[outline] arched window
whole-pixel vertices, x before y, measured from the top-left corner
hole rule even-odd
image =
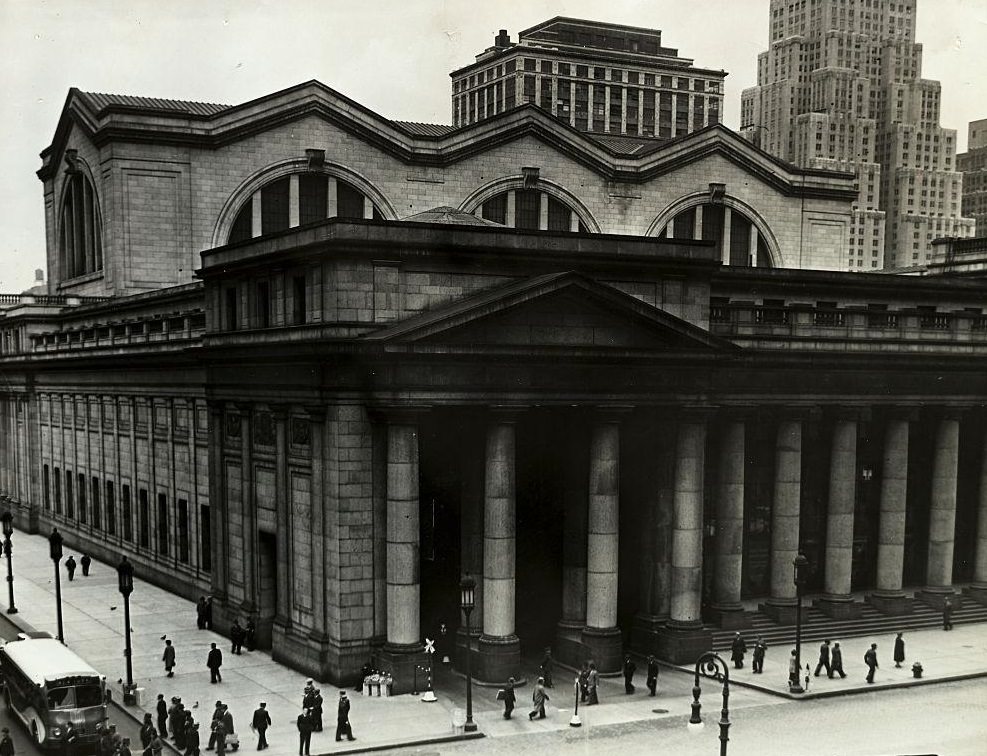
[[[324,173],[308,172],[287,175],[274,179],[261,187],[246,201],[233,222],[227,243],[234,243],[251,239],[255,236],[279,232],[297,225],[304,225],[333,217],[357,219],[371,218],[380,220],[384,217],[375,203],[356,187],[344,180]],[[254,216],[259,203],[260,218],[257,224]],[[291,188],[297,182],[297,192]]]
[[[693,206],[680,212],[659,232],[658,236],[680,239],[698,239],[717,242],[721,257],[725,264],[741,267],[772,267],[771,255],[765,239],[756,226],[742,211],[724,204],[710,202]],[[724,245],[728,245],[728,251],[724,253]]]
[[[101,235],[101,220],[95,190],[88,177],[81,170],[69,174],[65,185],[60,220],[60,250],[63,280],[103,270],[103,261]]]
[[[478,212],[484,219],[515,228],[529,230],[543,230],[586,233],[587,229],[575,211],[563,201],[548,193],[535,188],[519,188],[505,191],[490,197],[481,204]]]

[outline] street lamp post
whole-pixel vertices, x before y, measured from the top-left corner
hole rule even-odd
[[[56,528],[53,529],[49,537],[50,551],[50,556],[54,565],[54,570],[56,597],[57,627],[57,638],[64,644],[64,639],[61,598],[60,581],[60,563],[63,553],[62,545],[64,540]]]
[[[805,693],[800,681],[801,669],[801,651],[800,647],[801,641],[802,607],[802,593],[805,581],[805,575],[808,559],[800,551],[793,560],[794,580],[796,591],[796,631],[795,642],[796,664],[797,673],[790,689],[792,693]]]
[[[7,576],[9,600],[8,614],[16,614],[18,611],[15,605],[12,568],[12,546],[11,537],[13,533],[13,517],[10,511],[6,510],[0,517],[4,537],[3,552],[6,558],[7,564]]]
[[[117,568],[118,576],[118,589],[124,599],[124,610],[125,626],[124,630],[125,640],[124,654],[126,662],[126,683],[124,689],[124,704],[135,704],[133,692],[134,688],[132,664],[132,653],[130,623],[130,596],[133,591],[133,584],[134,568],[125,555]]]
[[[467,683],[466,692],[466,721],[464,727],[464,732],[473,732],[477,730],[477,725],[473,722],[472,713],[472,687],[471,664],[471,635],[470,618],[475,606],[475,593],[476,581],[467,574],[460,582],[461,598],[460,605],[465,617],[466,625],[466,679]]]
[[[722,680],[722,706],[719,724],[720,756],[726,756],[729,737],[730,724],[728,703],[729,695],[729,669],[727,664],[716,652],[706,652],[697,660],[695,668],[695,678],[693,690],[692,714],[689,723],[690,728],[700,729],[703,725],[700,700],[701,690],[700,677],[708,678],[718,682]]]

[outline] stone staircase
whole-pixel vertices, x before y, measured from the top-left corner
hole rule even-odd
[[[808,605],[806,600],[802,615],[802,641],[841,640],[849,637],[891,635],[897,632],[941,627],[942,614],[918,601],[914,601],[912,614],[890,616],[882,614],[868,604],[864,603],[860,617],[849,619],[835,619]],[[740,630],[750,650],[757,635],[761,635],[769,647],[794,646],[795,625],[780,625],[759,612],[745,612],[751,623],[749,628]],[[952,618],[954,625],[987,621],[987,606],[964,596],[960,606],[954,610]],[[735,631],[709,626],[713,633],[713,649],[718,652],[729,652]]]

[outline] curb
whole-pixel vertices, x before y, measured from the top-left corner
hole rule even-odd
[[[429,737],[418,740],[402,740],[356,746],[348,746],[340,749],[312,755],[315,756],[331,756],[335,754],[347,754],[362,753],[402,748],[480,739],[487,737],[483,732],[478,732]]]

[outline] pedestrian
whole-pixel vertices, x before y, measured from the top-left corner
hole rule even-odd
[[[220,671],[222,664],[222,654],[220,649],[218,649],[216,643],[211,643],[211,647],[207,659],[207,666],[210,670],[211,678],[210,683],[218,683],[222,682],[222,677]]]
[[[179,696],[176,701],[172,727],[172,737],[175,743],[175,747],[181,752],[185,751],[186,745],[186,730],[187,712]]]
[[[589,673],[588,662],[583,662],[578,678],[580,691],[580,703],[586,703],[588,699],[589,689],[588,683]]]
[[[196,605],[196,612],[197,626],[199,630],[206,629],[206,622],[208,607],[205,596],[200,596]]]
[[[953,609],[953,605],[950,599],[946,598],[943,604],[942,614],[943,628],[944,631],[948,631],[953,629],[952,617]]]
[[[155,734],[148,746],[144,751],[145,756],[161,756],[164,746],[162,740],[159,735]]]
[[[3,735],[0,738],[0,756],[14,756],[15,752],[14,746],[8,728],[4,727],[0,732]]]
[[[226,746],[226,739],[227,733],[222,718],[221,718],[212,722],[213,736],[217,756],[222,756],[225,754]]]
[[[340,741],[343,734],[345,734],[349,742],[355,740],[349,720],[350,702],[344,690],[339,690],[339,700],[337,712],[337,716],[336,741]]]
[[[73,581],[76,568],[76,563],[73,556],[71,554],[66,561],[65,565],[68,575],[68,580]]]
[[[197,726],[190,710],[184,710],[184,719],[182,723],[183,741],[185,754],[190,754],[190,743],[194,735],[195,741],[194,750],[198,751],[198,735],[195,729]]]
[[[324,701],[319,688],[314,688],[312,695],[312,702],[311,713],[314,732],[323,732],[323,705]]]
[[[269,747],[266,737],[266,732],[272,723],[269,713],[266,709],[266,702],[260,702],[259,707],[253,714],[251,727],[258,733],[258,741],[257,750],[263,750]]]
[[[754,645],[752,656],[752,669],[753,673],[758,674],[763,673],[763,665],[767,646],[761,635],[758,635]]]
[[[589,667],[587,679],[588,693],[588,705],[598,704],[599,702],[597,689],[599,677],[595,662],[591,660],[589,663]]]
[[[176,662],[175,649],[170,639],[166,639],[162,660],[164,663],[164,667],[168,677],[174,677],[174,672],[173,672]]]
[[[895,662],[895,667],[900,669],[902,662],[905,662],[905,643],[903,639],[903,632],[898,632],[894,643],[893,658]]]
[[[864,660],[868,668],[868,673],[865,681],[869,683],[874,683],[874,675],[875,671],[878,667],[877,652],[876,653],[877,643],[872,643],[869,650],[865,653]]]
[[[743,668],[744,656],[747,650],[746,644],[739,631],[735,633],[735,635],[731,645],[731,659],[737,669]]]
[[[842,653],[839,642],[834,642],[832,650],[831,669],[833,673],[838,673],[842,679],[846,677],[846,674],[843,668]]]
[[[635,687],[633,684],[633,676],[636,669],[636,664],[631,659],[629,654],[625,656],[623,666],[623,674],[625,686],[625,694],[631,694],[635,692]]]
[[[311,722],[308,711],[303,709],[296,721],[296,725],[299,733],[299,756],[310,756],[310,746],[312,730],[311,726]]]
[[[504,719],[511,719],[513,710],[515,708],[516,700],[516,694],[514,688],[516,682],[514,677],[510,677],[503,691],[504,711],[503,715]]]
[[[653,654],[648,656],[647,677],[646,685],[649,690],[649,695],[653,697],[656,695],[657,682],[659,670],[657,661]]]
[[[80,564],[82,569],[82,576],[89,576],[90,568],[92,560],[88,554],[83,554],[80,560]]]
[[[311,711],[314,705],[315,693],[314,681],[312,679],[308,679],[305,687],[303,690],[303,695],[302,708],[310,713],[309,714],[311,717]]]
[[[167,709],[167,716],[168,728],[171,734],[173,738],[175,735],[178,723],[177,719],[178,713],[178,703],[179,699],[173,696],[170,700],[170,705]],[[167,731],[161,735],[163,739],[168,739]]]
[[[168,707],[163,694],[158,694],[156,706],[157,720],[157,730],[161,738],[167,738]]]
[[[245,641],[248,651],[254,651],[256,646],[256,626],[254,620],[249,618],[245,630]]]
[[[212,596],[208,596],[206,606],[206,629],[212,630],[213,620],[213,611]]]
[[[820,646],[818,662],[814,672],[815,677],[820,676],[821,669],[825,668],[828,677],[832,679],[833,675],[830,660],[830,642],[827,638]]]
[[[540,666],[542,676],[545,681],[545,687],[549,688],[553,687],[552,677],[554,660],[553,661],[551,649],[552,648],[548,647],[545,650],[544,656]]]
[[[151,712],[145,712],[143,723],[140,729],[140,738],[143,751],[149,747],[155,733],[155,729]]]
[[[112,739],[109,735],[109,729],[100,722],[96,728],[96,751],[99,756],[112,756],[114,749]]]
[[[233,718],[232,714],[228,706],[224,703],[221,719],[226,735],[231,735],[235,734]]]
[[[217,700],[215,706],[214,711],[212,715],[210,727],[210,738],[207,745],[207,750],[213,750],[216,744],[216,724],[222,721],[224,706],[221,700]]]
[[[119,756],[133,756],[130,748],[130,737],[123,737],[121,741],[119,746],[115,752]],[[4,756],[1,751],[0,756]]]
[[[186,747],[185,756],[199,756],[200,752],[200,747],[199,724],[189,719],[190,725],[186,740]]]
[[[545,682],[543,677],[539,677],[532,693],[533,709],[529,714],[529,720],[533,720],[536,716],[540,719],[546,719],[545,704],[549,699],[545,687]]]
[[[799,685],[799,681],[800,669],[796,657],[797,652],[794,648],[791,652],[789,664],[789,674],[788,678],[789,682],[790,690]]]

